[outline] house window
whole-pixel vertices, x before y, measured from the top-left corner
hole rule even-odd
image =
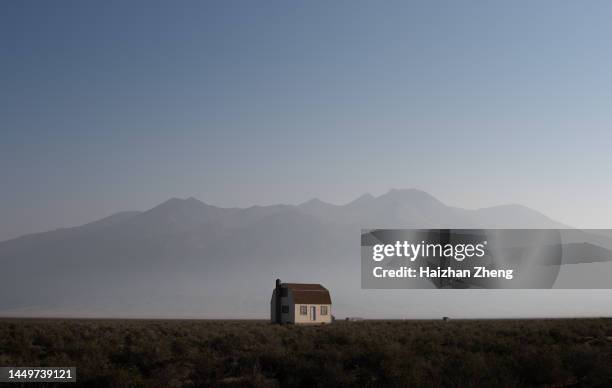
[[[289,306],[287,305],[283,305],[282,308],[282,313],[289,313]]]
[[[321,315],[328,315],[328,307],[326,306],[321,306]]]
[[[307,306],[303,305],[301,305],[300,308],[300,315],[307,315]]]

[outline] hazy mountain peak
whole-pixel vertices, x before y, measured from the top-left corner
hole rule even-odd
[[[366,203],[370,201],[375,199],[375,198],[372,194],[368,193],[365,193],[347,204],[350,205],[354,205],[359,204]]]
[[[332,204],[330,204],[325,202],[317,198],[313,198],[309,200],[298,205],[300,207],[304,207],[323,206],[327,206]]]
[[[191,197],[184,199],[173,197],[162,203],[148,210],[147,213],[167,212],[178,211],[182,211],[192,209],[202,208],[213,207],[193,197]]]
[[[199,200],[194,197],[189,197],[184,199],[182,198],[173,197],[157,206],[161,206],[166,204],[170,205],[189,204],[205,204],[205,203]]]
[[[132,230],[138,230],[147,235],[170,234],[175,234],[198,227],[217,219],[232,210],[209,205],[199,200],[192,197],[186,199],[172,198],[144,212],[130,220]]]
[[[424,191],[412,188],[408,189],[394,189],[396,188],[390,190],[386,193],[376,198],[379,200],[390,200],[396,202],[402,202],[421,203],[425,202],[434,203],[441,205],[444,204],[436,198],[430,194]]]

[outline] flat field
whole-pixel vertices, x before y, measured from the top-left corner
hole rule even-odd
[[[381,321],[337,322],[331,325],[316,327],[280,326],[258,321],[146,320],[0,319],[0,366],[76,366],[78,383],[69,386],[107,387],[198,386],[311,387],[315,386],[454,387],[484,386],[489,387],[542,386],[612,387],[612,319],[488,320],[414,321]]]

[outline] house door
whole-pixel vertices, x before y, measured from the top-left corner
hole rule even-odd
[[[312,306],[310,312],[310,320],[312,321],[316,321],[316,306]]]

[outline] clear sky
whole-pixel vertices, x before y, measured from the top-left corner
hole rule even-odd
[[[612,22],[612,3],[605,1],[340,2],[84,1],[15,1],[0,2],[0,240],[26,233],[83,223],[122,210],[144,210],[172,197],[196,197],[210,204],[225,206],[302,202],[314,196],[333,203],[344,203],[366,192],[380,194],[391,188],[419,187],[453,206],[480,207],[512,202],[525,204],[567,224],[584,227],[612,227]]]

